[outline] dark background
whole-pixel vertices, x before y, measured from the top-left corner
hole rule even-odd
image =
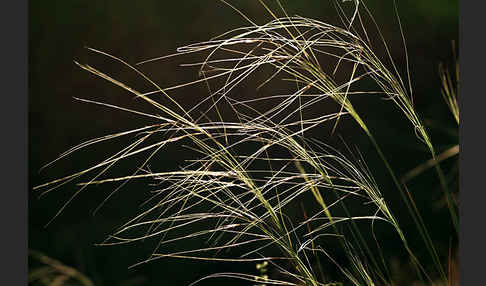
[[[88,139],[144,125],[144,120],[128,114],[75,101],[73,97],[103,100],[125,106],[137,106],[133,99],[118,88],[85,72],[74,64],[73,60],[94,65],[117,78],[134,79],[121,66],[88,52],[83,46],[88,46],[108,52],[132,63],[174,52],[178,46],[208,39],[229,30],[246,24],[238,14],[218,1],[90,1],[29,1],[29,188],[89,166],[118,144],[89,148],[39,173],[41,167],[69,148]],[[87,188],[49,227],[43,228],[75,190],[74,185],[68,185],[39,199],[39,193],[31,192],[29,202],[29,248],[37,250],[77,268],[91,278],[98,285],[162,285],[169,280],[171,285],[185,285],[206,274],[223,271],[237,271],[249,266],[182,261],[170,259],[156,261],[133,269],[126,269],[131,265],[144,259],[150,254],[152,246],[141,244],[118,247],[94,247],[117,227],[139,211],[138,205],[148,196],[143,184],[129,184],[103,207],[95,217],[91,213],[110,192],[110,186]],[[399,11],[407,40],[416,107],[428,122],[438,149],[457,143],[457,138],[441,131],[455,125],[441,98],[438,71],[438,62],[452,62],[451,40],[458,40],[458,1],[450,0],[400,1]],[[429,157],[414,137],[400,113],[393,108],[383,109],[384,103],[379,100],[365,103],[359,108],[374,130],[398,174],[403,174]],[[431,214],[423,216],[436,219],[429,221],[439,245],[448,243],[448,224],[442,220],[443,209],[429,206],[441,198],[436,177],[429,171],[429,175],[410,184],[418,204]],[[366,1],[391,48],[399,67],[405,67],[400,35],[391,1]],[[197,70],[177,67],[178,62],[172,61],[144,65],[143,70],[164,87],[197,78]],[[288,13],[335,23],[335,13],[329,1],[282,1]],[[259,24],[272,20],[258,1],[231,1]],[[371,151],[367,158],[384,193],[390,184],[377,158]],[[359,145],[366,155],[369,143],[363,137],[352,137],[352,131],[341,130],[347,142]],[[155,162],[169,169],[175,167],[173,153],[167,151]],[[391,202],[400,200],[389,195]],[[192,104],[189,98],[184,103]]]

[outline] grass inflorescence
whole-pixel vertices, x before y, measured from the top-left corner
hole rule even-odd
[[[410,131],[427,147],[431,158],[424,168],[434,167],[439,177],[449,211],[451,222],[457,230],[457,205],[453,201],[439,161],[448,155],[437,154],[430,135],[414,105],[407,52],[405,48],[406,68],[402,69],[395,65],[386,42],[370,12],[362,1],[352,1],[353,11],[349,16],[337,0],[335,9],[343,22],[340,26],[298,16],[288,16],[280,3],[281,17],[261,0],[259,1],[274,19],[260,26],[234,7],[227,3],[247,20],[248,26],[237,28],[207,41],[180,47],[176,54],[144,61],[133,65],[105,52],[91,48],[87,50],[107,57],[136,73],[152,86],[152,90],[142,92],[92,66],[75,62],[79,67],[125,90],[154,107],[157,112],[151,113],[86,99],[78,100],[136,114],[157,123],[87,141],[63,153],[59,159],[88,146],[121,137],[137,135],[132,143],[86,169],[36,187],[47,193],[69,182],[76,182],[77,191],[58,213],[88,186],[106,183],[118,184],[116,191],[130,181],[138,179],[152,179],[156,187],[144,210],[113,233],[102,245],[116,245],[157,239],[157,247],[145,262],[166,257],[202,260],[255,263],[266,266],[261,275],[228,272],[215,274],[202,279],[224,277],[243,279],[261,285],[398,285],[390,267],[389,255],[383,253],[375,228],[379,224],[394,232],[414,271],[413,278],[425,284],[452,285],[451,274],[443,254],[438,251],[406,182],[422,171],[415,170],[400,180],[374,136],[374,132],[360,114],[364,111],[353,104],[353,98],[360,96],[378,96],[387,100],[410,122]],[[332,128],[331,136],[343,118],[352,119],[372,144],[383,163],[383,171],[388,173],[409,212],[428,255],[418,257],[408,238],[414,231],[404,231],[359,150],[354,147],[338,150],[326,143],[308,136],[310,130],[327,125]],[[163,88],[141,71],[141,65],[189,54],[200,55],[201,61],[182,65],[199,67],[200,79]],[[280,79],[292,83],[295,89],[287,94],[274,94],[244,98],[237,90],[258,70],[264,70],[269,74],[259,85],[258,90]],[[156,171],[147,166],[167,145],[184,145],[195,156],[179,169]],[[211,94],[187,109],[172,93],[194,85],[206,86]],[[459,124],[457,93],[450,74],[441,68],[444,97]],[[107,177],[108,170],[123,160],[127,160],[146,153],[144,161],[131,173],[115,177]],[[365,17],[377,26],[379,41],[372,42],[363,21]],[[336,111],[317,114],[310,111],[322,101],[336,107]],[[197,247],[179,248],[180,241],[197,240],[204,242]],[[359,83],[372,81],[377,90],[362,90]],[[384,46],[385,56],[379,56],[375,51],[376,44]],[[266,275],[267,267],[276,270],[279,276]],[[301,206],[304,216],[291,215]],[[336,257],[336,248],[345,254],[345,259]],[[368,233],[363,233],[363,225],[370,225]],[[351,206],[357,203],[364,206],[358,210]],[[338,273],[329,273],[330,264]]]

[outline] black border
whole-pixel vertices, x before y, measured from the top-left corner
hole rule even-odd
[[[1,233],[2,243],[2,266],[1,285],[27,285],[27,256],[28,245],[27,234],[28,178],[27,174],[28,136],[27,122],[28,116],[28,83],[27,79],[28,73],[28,1],[23,1],[12,1],[7,5],[2,5],[2,16],[0,22],[2,29],[2,42],[1,46],[2,70],[1,84],[3,129],[2,134],[2,149],[5,160],[1,164],[3,168],[2,176],[8,184],[2,184],[2,195],[0,213],[2,221]]]
[[[484,233],[485,225],[485,214],[486,190],[481,182],[485,175],[484,170],[485,148],[484,133],[486,120],[484,119],[486,98],[482,87],[485,82],[484,71],[485,57],[484,34],[485,5],[483,1],[460,1],[460,21],[459,25],[460,37],[460,87],[459,91],[460,97],[460,183],[461,194],[460,215],[460,256],[459,265],[460,285],[482,285],[484,281],[484,253],[486,237]]]
[[[466,1],[462,1],[460,5],[460,45],[462,58],[461,63],[461,82],[460,93],[464,95],[460,102],[461,113],[460,146],[461,151],[460,156],[461,172],[460,181],[462,202],[460,211],[461,223],[460,248],[460,279],[461,285],[480,285],[484,275],[484,260],[486,235],[484,233],[485,226],[484,215],[486,197],[485,189],[481,179],[484,177],[485,142],[483,134],[485,129],[484,110],[486,103],[486,98],[482,88],[485,82],[484,73],[485,58],[484,31],[484,9],[485,5],[482,1],[471,3],[475,5],[465,5]]]

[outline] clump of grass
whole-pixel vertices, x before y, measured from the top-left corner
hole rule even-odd
[[[141,92],[89,65],[77,63],[81,68],[114,84],[153,106],[158,111],[154,114],[85,99],[78,100],[132,113],[149,118],[157,123],[87,141],[62,154],[59,159],[88,146],[127,135],[138,135],[134,141],[114,154],[86,169],[36,187],[48,192],[76,179],[79,188],[56,216],[81,192],[89,186],[105,183],[119,183],[117,190],[133,179],[151,178],[157,186],[145,210],[122,226],[105,241],[102,245],[116,245],[157,239],[157,246],[146,262],[167,257],[216,261],[263,263],[280,273],[279,278],[265,276],[264,285],[397,285],[374,230],[377,224],[389,227],[407,254],[417,279],[429,284],[438,279],[445,285],[451,283],[443,261],[406,186],[397,177],[369,127],[352,102],[354,96],[380,96],[389,100],[411,124],[411,130],[427,146],[448,201],[450,196],[431,138],[413,104],[412,89],[407,58],[405,80],[394,62],[383,36],[378,43],[372,43],[363,23],[364,16],[376,23],[364,3],[355,0],[353,13],[347,17],[339,2],[334,2],[343,24],[339,26],[299,16],[288,16],[279,2],[283,15],[279,17],[264,1],[259,2],[275,19],[260,26],[229,4],[248,21],[248,26],[232,30],[208,41],[180,47],[176,54],[132,65],[110,54],[92,48],[88,51],[107,56],[138,74],[153,86],[153,90]],[[373,144],[407,207],[428,252],[427,265],[418,259],[397,219],[358,149],[349,147],[344,152],[306,135],[312,129],[325,125],[331,125],[333,132],[342,117],[353,119]],[[201,78],[191,82],[163,88],[140,71],[139,65],[180,55],[201,54],[202,60],[185,66],[198,66]],[[245,99],[236,91],[258,69],[271,70],[271,75],[261,82],[260,88],[278,79],[292,82],[296,88],[288,94],[268,95]],[[170,144],[184,144],[197,155],[181,168],[170,171],[155,171],[148,168],[148,162]],[[195,84],[207,85],[210,95],[190,108],[183,107],[172,93]],[[131,174],[115,177],[106,177],[108,170],[123,160],[127,160],[143,153],[147,154],[145,160]],[[227,277],[262,283],[262,276],[240,273],[219,273],[204,278]],[[339,104],[334,112],[316,115],[309,111],[319,103],[328,101]],[[179,242],[189,240],[205,241],[202,246],[181,250]],[[306,201],[303,219],[291,215],[297,204]],[[359,82],[372,80],[378,90],[370,91],[359,89]],[[444,93],[450,105],[458,110],[453,91],[445,88]],[[385,61],[374,52],[373,44],[383,44],[386,52]],[[322,262],[335,266],[339,274],[330,278]],[[458,228],[455,205],[448,203],[451,221]],[[361,222],[369,222],[371,242],[362,231]],[[345,261],[336,258],[336,244],[346,256]],[[348,206],[357,203],[364,205],[358,210]],[[451,82],[446,74],[442,76],[444,83]]]
[[[31,269],[28,276],[29,285],[62,286],[67,285],[94,286],[93,282],[87,277],[76,269],[66,265],[59,261],[43,254],[37,251],[30,250],[29,253],[30,259],[39,262],[41,266]]]
[[[451,71],[442,64],[439,65],[439,71],[442,84],[442,93],[443,97],[455,119],[456,122],[459,126],[459,108],[458,99],[459,77],[459,64],[456,53],[454,42],[453,43],[453,55],[456,60],[454,64],[454,69]]]

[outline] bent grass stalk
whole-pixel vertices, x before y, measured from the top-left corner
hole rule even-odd
[[[405,191],[371,132],[352,104],[349,97],[362,94],[379,94],[392,101],[412,124],[415,132],[428,148],[449,203],[449,192],[430,138],[413,106],[407,53],[408,93],[381,33],[381,38],[393,68],[389,70],[374,52],[362,21],[361,6],[376,24],[365,4],[357,0],[351,21],[347,19],[339,3],[336,3],[345,28],[302,17],[289,17],[279,2],[285,16],[279,17],[261,0],[261,4],[275,19],[259,26],[234,7],[229,5],[247,19],[251,26],[232,30],[208,41],[181,47],[174,56],[195,53],[208,53],[203,61],[185,66],[200,66],[201,79],[190,82],[162,88],[136,67],[110,54],[91,48],[87,50],[109,57],[132,70],[153,86],[155,90],[140,92],[89,65],[76,63],[81,68],[100,77],[129,92],[156,108],[162,115],[148,113],[85,99],[80,100],[158,120],[159,123],[90,140],[63,153],[56,161],[93,144],[132,134],[143,134],[140,138],[106,159],[86,169],[36,187],[46,193],[93,172],[97,172],[91,179],[78,183],[79,188],[54,218],[81,192],[90,185],[121,182],[114,193],[132,179],[151,178],[163,185],[151,199],[154,204],[121,227],[103,245],[123,244],[158,237],[160,241],[148,261],[165,257],[172,257],[224,261],[268,261],[294,282],[270,279],[264,283],[276,285],[332,285],[331,281],[320,281],[309,260],[310,253],[319,260],[317,253],[321,253],[337,266],[349,283],[356,285],[395,285],[376,237],[372,229],[381,262],[381,266],[355,223],[363,220],[388,222],[398,235],[416,270],[418,278],[431,283],[436,275],[447,285],[448,278],[424,222],[409,193]],[[356,122],[369,138],[383,161],[419,231],[435,267],[436,274],[428,273],[409,246],[406,236],[361,157],[357,164],[330,146],[303,136],[308,130],[334,121],[333,132],[342,116],[349,116]],[[284,74],[297,84],[297,90],[289,95],[269,96],[248,100],[234,98],[231,92],[262,66],[274,67],[274,73],[263,82],[260,88]],[[183,142],[200,155],[180,170],[154,173],[146,168],[150,160],[167,145]],[[188,110],[168,93],[196,84],[206,84],[211,95]],[[285,210],[310,193],[321,209],[298,224],[285,216]],[[129,159],[141,153],[149,154],[131,175],[103,179],[106,172],[121,160]],[[335,237],[348,257],[351,269],[341,266],[318,241],[324,237]],[[211,246],[165,253],[158,252],[165,246],[187,239],[205,237],[213,242]],[[307,118],[306,111],[328,98],[340,105],[338,112]],[[371,203],[375,209],[370,215],[353,215],[345,203],[351,199]],[[362,79],[372,79],[379,88],[379,92],[352,90]],[[337,82],[334,75],[346,63],[353,66],[345,82]],[[209,277],[230,277],[259,282],[257,276],[234,273],[220,273]],[[334,58],[337,62],[332,72],[326,72],[320,63],[319,56]],[[240,257],[215,257],[225,250],[243,247],[247,249]],[[218,106],[225,103],[239,120],[226,122]],[[277,105],[259,112],[255,105],[269,100],[281,100]],[[151,97],[161,95],[177,108],[173,109]],[[281,257],[264,255],[274,245],[280,250]],[[351,224],[351,239],[337,226]],[[457,218],[453,206],[448,204],[452,220],[457,229]],[[212,89],[209,83],[223,78],[225,83]],[[347,217],[332,215],[339,205]],[[204,223],[203,230],[190,231],[186,228]],[[131,232],[145,229],[145,235],[132,237]],[[166,138],[147,145],[148,140],[157,136]],[[290,261],[292,268],[282,267],[278,261]],[[238,151],[241,146],[248,146],[249,154]],[[364,37],[355,29],[356,22],[361,26]],[[140,62],[144,64],[168,57],[163,57]],[[445,97],[452,98],[450,90],[445,90]],[[209,106],[202,113],[200,108],[209,102]],[[218,121],[210,120],[211,113],[216,115]],[[169,233],[176,233],[176,237],[168,238]]]
[[[29,271],[28,276],[29,284],[34,284],[37,282],[43,285],[57,285],[61,286],[66,285],[71,285],[94,286],[94,283],[82,273],[76,269],[66,265],[55,259],[47,256],[40,252],[32,250],[29,250],[29,257],[39,262],[43,265]]]

